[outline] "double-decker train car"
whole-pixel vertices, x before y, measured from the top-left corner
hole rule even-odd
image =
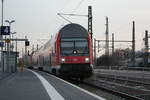
[[[83,79],[88,77],[92,75],[93,61],[92,41],[90,35],[85,28],[78,24],[70,23],[72,24],[68,24],[61,28],[58,33],[54,36],[42,47],[39,50],[35,51],[32,58],[33,58],[33,63],[34,67],[37,67],[42,70],[47,71],[53,74],[68,77],[72,77],[79,78]]]

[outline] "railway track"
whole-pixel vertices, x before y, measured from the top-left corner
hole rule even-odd
[[[90,79],[85,79],[87,80],[80,82],[82,81],[72,79],[70,80],[71,79],[67,80],[69,79],[66,80],[74,84],[79,85],[77,84],[82,84],[86,85],[90,87],[99,89],[108,93],[114,95],[118,97],[123,98],[122,100],[150,100],[148,99],[144,99],[146,98],[142,96],[149,94],[147,93],[149,92],[150,94],[150,91],[142,93],[140,93],[144,91],[137,91],[137,89],[122,85],[116,84],[115,83],[102,80],[99,79],[94,77],[95,78],[91,77]],[[131,92],[129,93],[125,90],[126,91],[122,91],[122,89],[127,89],[127,90]]]
[[[138,78],[133,78],[124,76],[120,76],[105,74],[98,74],[96,77],[99,79],[106,80],[104,81],[109,81],[120,84],[128,86],[131,86],[136,88],[137,87],[143,87],[140,89],[144,89],[146,91],[150,91],[150,83],[146,82],[146,80]]]
[[[126,93],[114,90],[106,87],[100,86],[95,85],[90,83],[84,82],[83,83],[83,84],[93,87],[103,90],[111,94],[118,96],[127,100],[144,100],[144,99],[134,96],[130,95]]]
[[[100,89],[100,90],[108,93],[116,96],[119,98],[123,98],[120,100],[145,100],[145,99],[135,96],[131,95],[127,93],[123,92],[110,88],[110,87],[107,83],[107,87],[106,85],[101,85],[93,84],[96,82],[92,83],[94,82],[90,82],[90,80],[82,81],[82,82],[78,80],[70,79],[72,80],[66,80],[72,83],[77,85],[82,84],[86,85],[92,88],[95,88]]]
[[[101,74],[97,74],[99,75],[96,75],[92,78],[85,81],[87,85],[88,84],[93,85],[97,87],[99,87],[107,91],[107,90],[113,92],[113,94],[116,94],[124,97],[128,100],[130,98],[132,100],[149,100],[150,98],[150,84],[148,82],[144,82],[144,80],[135,80],[131,78],[119,77],[107,75]]]
[[[96,88],[108,93],[116,96],[119,98],[123,98],[120,100],[145,100],[143,98],[137,97],[123,92],[115,90],[111,88],[108,88],[111,86],[106,87],[108,86],[101,85],[97,85],[92,83],[93,82],[85,81],[81,81],[83,82],[76,80],[69,80],[69,82],[70,82],[77,85],[82,84],[86,85],[92,88]]]

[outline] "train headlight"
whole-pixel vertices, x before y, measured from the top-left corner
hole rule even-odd
[[[65,62],[65,58],[63,58],[62,57],[61,62]]]
[[[89,62],[90,61],[89,58],[85,58],[85,62]]]

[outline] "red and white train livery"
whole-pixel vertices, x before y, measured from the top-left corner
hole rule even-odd
[[[62,76],[82,78],[83,79],[88,77],[92,75],[93,61],[92,41],[90,35],[85,28],[78,24],[71,23],[66,25],[62,28],[61,28],[57,34],[53,37],[42,47],[38,50],[34,52],[33,57],[33,64],[34,66],[38,66],[40,70],[41,69],[44,70],[56,75],[60,75]]]

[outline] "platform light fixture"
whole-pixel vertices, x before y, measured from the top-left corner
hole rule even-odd
[[[9,25],[10,27],[12,22],[13,23],[16,21],[14,20],[10,20],[12,21],[6,20],[4,21],[10,24]]]

